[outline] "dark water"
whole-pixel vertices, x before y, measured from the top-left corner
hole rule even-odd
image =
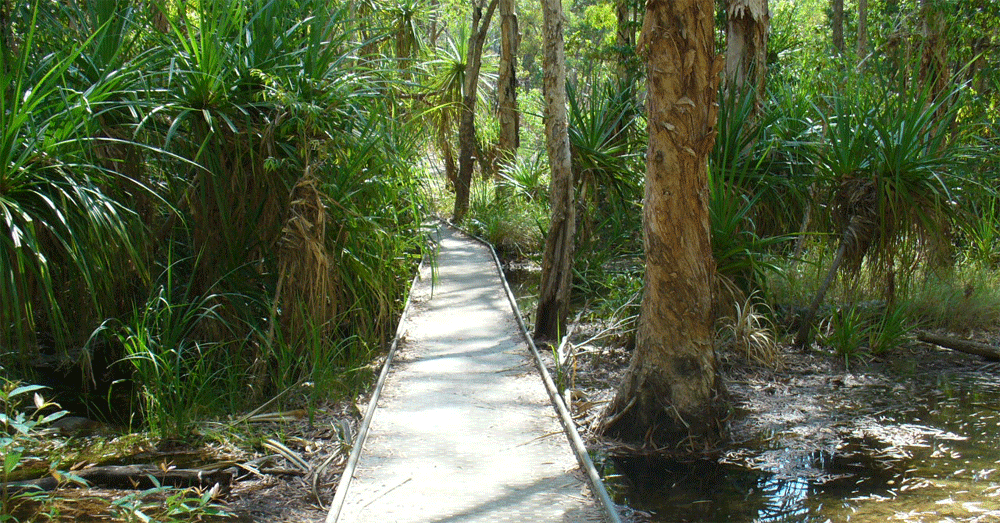
[[[797,523],[910,521],[915,522],[1000,522],[1000,381],[997,372],[982,371],[896,379],[876,385],[854,388],[826,404],[836,421],[829,430],[839,432],[834,444],[807,452],[795,447],[793,431],[780,434],[760,434],[759,440],[732,450],[723,460],[692,463],[653,462],[643,459],[605,460],[605,476],[616,501],[648,515],[642,519],[657,522],[738,522]]]
[[[806,406],[823,408],[828,426],[808,430],[833,433],[810,448],[795,426],[754,434],[745,442],[733,446],[722,460],[687,463],[595,457],[615,501],[635,512],[636,520],[663,523],[703,522],[768,523],[910,522],[915,523],[1000,523],[1000,365],[969,365],[966,371],[930,371],[902,356],[878,378],[828,394]],[[523,314],[533,314],[537,296],[538,272],[507,269],[506,273]]]

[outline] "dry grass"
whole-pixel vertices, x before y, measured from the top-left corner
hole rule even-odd
[[[756,295],[752,295],[742,302],[734,302],[732,312],[721,317],[719,321],[721,325],[718,332],[719,346],[732,350],[747,361],[777,370],[782,368],[784,364],[775,336],[775,327],[768,313],[766,304],[755,300]]]
[[[305,173],[290,193],[289,217],[283,228],[279,248],[279,278],[276,290],[274,315],[281,324],[286,340],[302,340],[310,337],[318,326],[327,335],[339,311],[339,294],[340,286],[326,242],[327,228],[327,214],[319,181],[307,167]],[[276,322],[272,321],[271,340]]]

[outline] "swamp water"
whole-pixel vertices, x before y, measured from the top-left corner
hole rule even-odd
[[[768,379],[726,380],[737,409],[731,421],[734,441],[719,460],[686,463],[595,457],[612,497],[639,522],[664,523],[702,522],[777,523],[901,522],[906,523],[1000,523],[1000,364],[985,364],[976,357],[930,348],[910,353],[901,348],[881,370],[848,373],[828,367],[812,369],[813,363],[788,362],[785,370]],[[505,272],[529,325],[537,302],[538,271],[507,267]]]
[[[733,420],[737,432],[757,432],[754,439],[735,444],[721,460],[688,464],[645,461],[641,459],[607,460],[604,478],[617,501],[638,512],[639,520],[657,522],[766,522],[770,523],[881,522],[1000,522],[1000,368],[991,370],[948,372],[931,376],[914,375],[904,378],[832,379],[812,398],[787,403],[781,412],[742,412]]]

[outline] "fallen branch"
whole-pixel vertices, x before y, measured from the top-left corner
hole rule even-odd
[[[957,351],[979,356],[992,361],[1000,361],[1000,348],[987,344],[974,341],[936,334],[924,331],[917,331],[917,338],[921,341]]]
[[[87,482],[87,486],[116,489],[147,489],[161,486],[210,488],[217,484],[224,490],[232,484],[236,469],[230,468],[211,470],[187,469],[172,469],[164,470],[159,467],[148,465],[132,465],[130,466],[100,466],[71,472],[74,476]],[[74,484],[50,475],[39,479],[18,482],[0,483],[0,489],[10,494],[31,491],[51,491],[61,486]]]

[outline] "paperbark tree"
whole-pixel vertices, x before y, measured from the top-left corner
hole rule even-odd
[[[519,116],[516,97],[517,80],[516,75],[516,59],[520,36],[518,28],[518,21],[516,13],[516,0],[500,0],[498,9],[500,14],[501,30],[501,50],[497,85],[498,107],[498,117],[500,125],[499,148],[505,161],[513,158],[519,145]]]
[[[459,133],[459,169],[455,186],[456,192],[453,213],[453,219],[457,224],[462,222],[468,210],[476,143],[475,112],[483,48],[490,22],[498,4],[498,0],[491,0],[484,14],[482,4],[481,0],[473,6],[472,23],[466,60],[466,71],[465,88],[460,116]]]
[[[832,0],[832,8],[831,25],[833,45],[837,53],[843,54],[845,48],[844,36],[843,32],[844,26],[843,20],[844,10],[844,0]]]
[[[767,42],[770,20],[770,14],[767,0],[729,0],[727,16],[728,20],[726,58],[726,75],[728,88],[753,89],[757,95],[756,108],[759,109],[765,86]]]
[[[643,230],[646,270],[635,348],[627,374],[605,414],[601,429],[606,436],[656,449],[715,444],[723,434],[719,413],[718,384],[714,346],[712,293],[715,265],[712,253],[709,220],[708,157],[716,139],[717,89],[724,61],[714,50],[714,0],[648,0],[639,48],[647,63],[648,79],[647,111],[649,138],[643,212]]]
[[[868,0],[858,0],[858,16],[857,39],[856,51],[860,60],[863,60],[867,54],[868,38]]]
[[[931,99],[939,97],[948,88],[948,69],[945,30],[945,18],[940,6],[933,2],[926,0],[921,0],[922,35],[923,39],[921,52],[920,73],[919,81],[930,89]]]
[[[568,129],[565,58],[563,34],[563,13],[561,0],[543,0],[543,20],[544,72],[543,85],[545,102],[544,111],[546,142],[551,174],[550,191],[551,216],[543,259],[534,337],[540,339],[554,339],[563,329],[568,312],[571,288],[572,266],[574,248],[575,220],[574,189]]]
[[[627,78],[634,73],[635,60],[635,31],[634,10],[635,0],[617,0],[615,5],[617,26],[616,31],[616,47],[618,54],[618,62],[617,66],[619,78]]]

